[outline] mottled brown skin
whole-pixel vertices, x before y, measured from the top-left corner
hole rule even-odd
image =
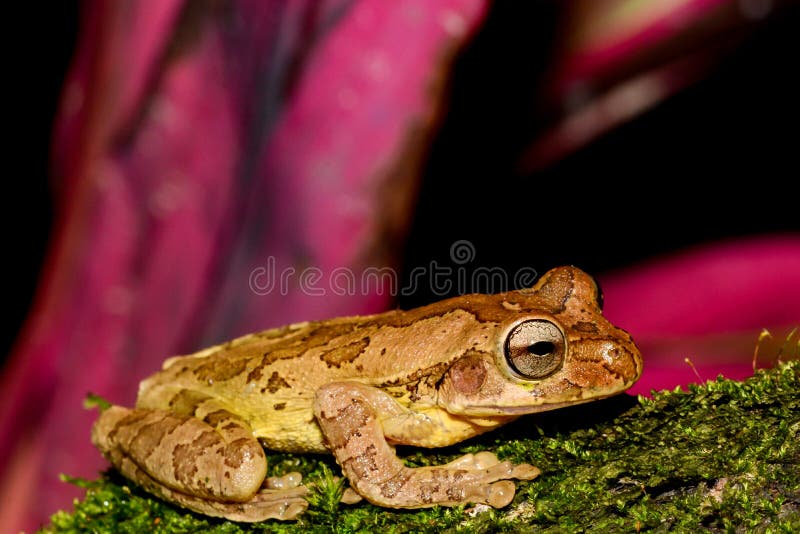
[[[642,366],[641,355],[628,334],[602,318],[595,281],[577,268],[561,267],[547,272],[533,288],[494,295],[466,295],[412,310],[291,325],[246,336],[192,355],[167,359],[162,370],[141,383],[137,405],[133,410],[115,406],[104,411],[93,428],[92,441],[123,474],[162,498],[205,514],[241,521],[258,521],[269,518],[292,519],[306,509],[305,490],[297,476],[265,480],[267,466],[262,446],[278,451],[333,453],[355,492],[377,505],[401,508],[480,502],[499,508],[508,504],[516,491],[512,479],[532,479],[539,473],[534,466],[501,462],[488,452],[465,456],[442,467],[406,468],[393,452],[395,443],[434,448],[454,444],[527,414],[595,400],[624,391],[640,377]]]

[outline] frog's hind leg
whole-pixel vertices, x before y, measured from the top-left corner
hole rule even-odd
[[[206,413],[203,418],[157,409],[144,408],[130,409],[113,406],[101,413],[92,430],[92,441],[122,474],[164,499],[201,513],[241,521],[259,521],[270,518],[291,519],[303,512],[307,505],[303,495],[307,492],[303,486],[273,490],[260,490],[266,476],[267,462],[263,450],[246,423],[227,410],[220,408]]]
[[[480,503],[499,508],[509,505],[516,491],[513,479],[528,480],[535,478],[540,470],[528,464],[514,465],[507,461],[500,461],[493,454],[486,452],[466,455],[446,465],[411,468],[405,466],[395,453],[393,446],[387,441],[397,429],[390,424],[393,419],[400,419],[410,431],[406,436],[394,436],[396,443],[405,438],[407,443],[413,443],[409,438],[417,437],[417,444],[423,444],[424,435],[436,433],[439,424],[435,419],[422,415],[418,416],[401,406],[384,392],[359,383],[335,382],[318,389],[315,400],[315,414],[330,448],[355,491],[371,502],[385,507],[402,508],[415,508],[442,505],[449,506],[466,503]]]

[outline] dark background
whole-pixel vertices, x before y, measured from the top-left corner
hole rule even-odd
[[[464,239],[473,243],[477,259],[463,267],[500,266],[513,272],[528,265],[541,273],[556,265],[573,264],[595,274],[694,245],[730,237],[799,230],[800,167],[799,158],[800,81],[796,75],[800,8],[784,9],[752,34],[699,83],[667,100],[655,109],[622,126],[544,172],[519,177],[515,170],[520,154],[541,123],[533,100],[545,68],[556,16],[548,2],[498,2],[479,35],[458,61],[452,87],[451,110],[432,149],[414,225],[405,255],[406,269],[434,261],[455,267],[448,255],[452,242]],[[399,302],[403,308],[433,301],[434,295],[423,288]],[[734,43],[736,35],[724,37]]]
[[[0,364],[4,361],[29,309],[41,268],[53,219],[53,199],[51,195],[49,157],[52,122],[56,112],[62,84],[70,62],[77,34],[79,2],[67,0],[43,4],[31,2],[11,3],[5,13],[4,41],[6,53],[6,79],[5,124],[11,135],[10,149],[6,150],[5,193],[0,228],[2,242],[3,310],[0,331]]]
[[[558,264],[575,264],[594,274],[709,241],[764,232],[800,230],[797,222],[799,165],[797,156],[800,83],[792,76],[797,69],[797,35],[800,28],[800,8],[787,9],[749,37],[702,82],[674,96],[654,110],[621,127],[548,170],[521,177],[514,170],[523,149],[541,126],[534,100],[546,65],[556,15],[546,2],[502,2],[496,4],[484,28],[457,63],[451,89],[450,110],[435,141],[424,172],[424,183],[405,255],[405,271],[433,260],[452,265],[448,255],[452,242],[464,239],[472,242],[478,256],[469,266],[532,267],[540,272]],[[0,340],[0,355],[7,354],[31,303],[53,217],[48,158],[52,121],[77,34],[77,2],[57,2],[11,17],[29,31],[12,46],[11,95],[7,103],[13,140],[6,180],[8,190],[2,233],[4,253],[5,311]],[[405,308],[436,298],[424,288],[399,301]]]

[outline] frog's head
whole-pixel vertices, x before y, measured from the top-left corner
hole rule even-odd
[[[643,367],[640,352],[627,332],[613,325],[602,316],[602,297],[598,286],[592,277],[575,267],[559,267],[548,272],[530,289],[497,295],[496,310],[508,310],[504,315],[498,314],[488,350],[469,350],[453,363],[440,383],[438,404],[451,413],[478,416],[515,415],[543,411],[611,396],[627,389],[639,378]]]

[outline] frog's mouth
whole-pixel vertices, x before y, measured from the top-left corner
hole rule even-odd
[[[587,403],[598,399],[600,397],[596,398],[550,403],[546,403],[537,405],[519,406],[506,406],[484,407],[503,414],[512,415],[521,415],[548,411],[570,406]]]
[[[472,415],[478,416],[505,415],[517,416],[548,411],[604,399],[617,395],[619,392],[602,396],[558,402],[548,403],[544,403],[536,405],[514,406],[479,406],[473,407],[465,411]]]

